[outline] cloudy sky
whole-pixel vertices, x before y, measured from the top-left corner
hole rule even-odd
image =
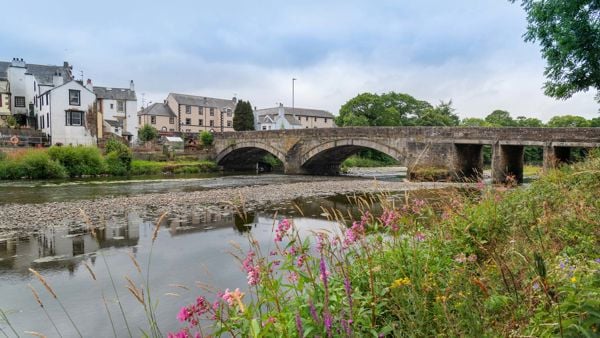
[[[3,13],[22,13],[3,17],[3,31],[0,37],[0,59],[8,61],[15,57],[23,58],[26,62],[42,64],[61,64],[65,59],[73,65],[78,78],[81,71],[98,86],[127,87],[130,79],[135,81],[140,106],[143,92],[146,103],[162,101],[169,92],[228,98],[235,94],[262,109],[280,103],[292,105],[292,78],[297,78],[295,89],[295,106],[326,109],[336,114],[343,103],[361,92],[403,92],[433,103],[450,100],[461,117],[482,117],[497,109],[509,110],[514,117],[521,115],[541,118],[546,121],[553,115],[576,114],[590,118],[598,116],[598,106],[591,92],[577,95],[566,101],[559,101],[543,96],[544,64],[537,45],[523,42],[522,37],[526,26],[525,15],[520,7],[505,0],[459,0],[451,1],[367,0],[213,1],[175,0],[155,2],[143,1],[34,1],[25,7],[15,0],[3,4]]]

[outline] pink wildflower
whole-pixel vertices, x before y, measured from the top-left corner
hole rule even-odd
[[[274,241],[277,242],[281,242],[283,238],[283,237],[291,227],[291,224],[288,219],[284,219],[280,221],[276,230],[275,238]]]
[[[185,338],[192,337],[184,330],[174,333],[168,333],[168,338]]]
[[[226,303],[230,306],[234,305],[234,301],[235,301],[233,297],[233,293],[227,288],[221,297]]]
[[[413,204],[412,208],[412,212],[416,214],[421,214],[421,211],[425,204],[425,201],[421,199],[416,199]]]
[[[260,280],[260,269],[259,265],[255,265],[254,262],[255,253],[252,250],[248,252],[247,256],[242,263],[242,268],[247,274],[248,285],[252,286],[257,285]]]
[[[424,233],[420,232],[417,232],[414,236],[415,240],[419,242],[421,242],[425,241],[426,237]]]
[[[297,259],[296,263],[299,268],[304,264],[306,257],[303,253],[302,255],[300,255]]]
[[[185,306],[181,308],[177,316],[177,318],[180,322],[184,322],[188,320],[192,315],[192,311],[186,307]]]
[[[458,263],[465,263],[467,260],[467,258],[465,254],[463,253],[459,253],[461,254],[457,254],[454,258],[454,261]]]
[[[298,274],[295,272],[291,272],[287,277],[290,282],[295,284],[298,280]]]

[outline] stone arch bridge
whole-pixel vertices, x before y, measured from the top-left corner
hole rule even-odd
[[[227,170],[252,170],[265,154],[272,154],[283,162],[285,174],[301,174],[334,175],[339,173],[340,164],[348,157],[363,149],[375,149],[392,157],[407,167],[409,171],[419,167],[446,167],[455,179],[479,177],[483,168],[483,145],[490,145],[492,150],[492,175],[495,182],[503,182],[508,175],[513,175],[521,182],[523,175],[524,146],[542,147],[544,156],[544,167],[550,167],[561,161],[568,161],[571,148],[593,148],[600,147],[600,128],[498,128],[476,127],[353,127],[347,128],[280,130],[272,131],[228,132],[215,134],[216,162]]]

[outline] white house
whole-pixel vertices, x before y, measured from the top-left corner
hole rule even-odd
[[[335,116],[324,110],[304,108],[294,107],[285,107],[281,104],[277,107],[254,110],[255,122],[255,130],[287,129],[318,128],[331,128],[336,127],[334,122]]]
[[[275,108],[271,108],[258,110],[254,109],[255,126],[255,130],[267,130],[290,129],[301,129],[302,127],[301,123],[291,114],[286,114],[284,106],[280,103],[279,107]]]
[[[131,143],[136,141],[139,127],[137,115],[137,99],[133,80],[131,80],[129,88],[119,88],[94,86],[93,89],[96,96],[99,119],[104,121],[102,128],[99,128],[99,134],[107,132],[127,138]]]
[[[10,102],[9,106],[11,114],[16,118],[20,125],[36,128],[36,117],[40,109],[38,96],[52,88],[65,82],[72,80],[71,67],[68,62],[64,62],[62,66],[48,65],[27,64],[23,59],[13,58],[11,62],[0,61],[0,78],[4,78],[8,81],[10,90],[6,95],[10,97]]]
[[[37,122],[40,130],[51,136],[51,144],[91,145],[96,144],[97,139],[93,134],[97,126],[90,126],[88,119],[88,113],[94,105],[96,98],[89,80],[87,86],[82,85],[79,81],[73,80],[60,84],[56,81],[55,86],[39,95],[39,103],[40,109]],[[91,118],[95,120],[96,116]]]

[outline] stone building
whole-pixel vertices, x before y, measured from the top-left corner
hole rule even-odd
[[[104,122],[98,124],[98,135],[112,134],[126,138],[130,142],[136,142],[139,127],[137,115],[137,99],[133,80],[131,80],[128,88],[119,88],[94,86],[93,88],[96,95],[96,100],[98,116],[98,120]]]

